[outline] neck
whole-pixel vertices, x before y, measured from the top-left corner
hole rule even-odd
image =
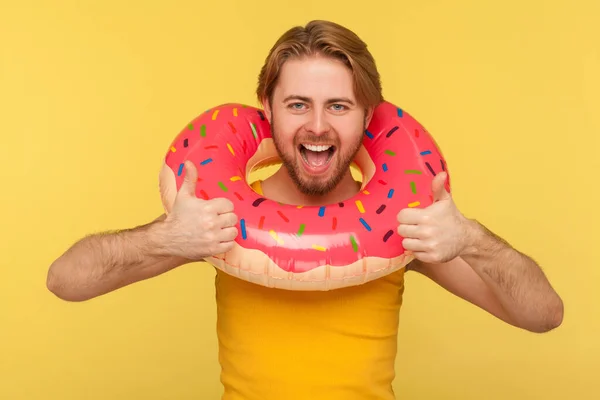
[[[263,182],[262,189],[265,197],[284,204],[311,206],[317,206],[342,202],[355,195],[360,189],[361,184],[353,178],[350,170],[348,170],[338,185],[331,191],[325,195],[321,196],[314,196],[308,195],[300,191],[289,175],[285,167],[282,166],[277,172]]]

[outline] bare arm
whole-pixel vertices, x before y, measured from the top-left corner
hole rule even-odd
[[[130,284],[159,275],[191,261],[182,257],[172,256],[164,249],[162,239],[165,235],[161,230],[165,216],[163,215],[150,223],[130,229],[102,233],[88,236],[78,241],[62,255],[52,263],[47,276],[47,288],[61,299],[72,301],[84,301],[115,290]]]
[[[472,244],[458,257],[445,263],[437,264],[418,261],[412,262],[409,268],[419,272],[428,277],[450,292],[476,305],[508,323],[527,330],[540,333],[556,328],[562,323],[563,313],[563,304],[561,299],[552,287],[538,264],[528,256],[518,251],[479,223],[471,221]]]
[[[184,264],[205,259],[206,257],[227,252],[232,248],[238,232],[235,226],[237,221],[232,202],[224,198],[218,198],[205,201],[196,197],[197,170],[191,162],[187,161],[185,178],[168,216],[162,215],[150,223],[130,229],[91,235],[80,240],[70,248],[51,265],[47,278],[47,288],[61,299],[72,301],[81,301],[90,299],[139,281],[159,275]]]

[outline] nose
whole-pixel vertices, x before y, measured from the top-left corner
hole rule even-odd
[[[310,114],[309,119],[305,125],[305,129],[315,135],[322,135],[327,134],[330,130],[330,124],[326,112],[315,107]]]

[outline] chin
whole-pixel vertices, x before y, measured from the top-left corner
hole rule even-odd
[[[324,162],[317,165],[311,164],[305,155],[301,153],[297,155],[292,174],[292,178],[301,192],[307,195],[314,196],[323,196],[328,194],[335,189],[344,176],[344,169],[340,168],[340,164],[338,159],[337,152],[334,150],[326,156],[328,157]]]
[[[335,189],[342,180],[362,142],[357,143],[354,149],[355,151],[348,154],[344,157],[340,150],[339,143],[332,141],[326,142],[322,139],[318,139],[312,142],[304,141],[297,144],[294,150],[286,152],[282,151],[284,147],[275,139],[275,144],[284,167],[286,168],[290,177],[294,182],[299,191],[308,196],[325,196]]]

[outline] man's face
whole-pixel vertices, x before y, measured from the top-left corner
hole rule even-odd
[[[323,57],[312,57],[299,60],[287,60],[281,69],[278,84],[273,93],[272,104],[264,103],[263,105],[270,122],[275,145],[284,166],[300,191],[308,195],[324,195],[334,189],[348,171],[349,167],[362,143],[364,130],[368,124],[370,115],[365,115],[364,107],[358,103],[354,95],[351,71],[339,61]]]

